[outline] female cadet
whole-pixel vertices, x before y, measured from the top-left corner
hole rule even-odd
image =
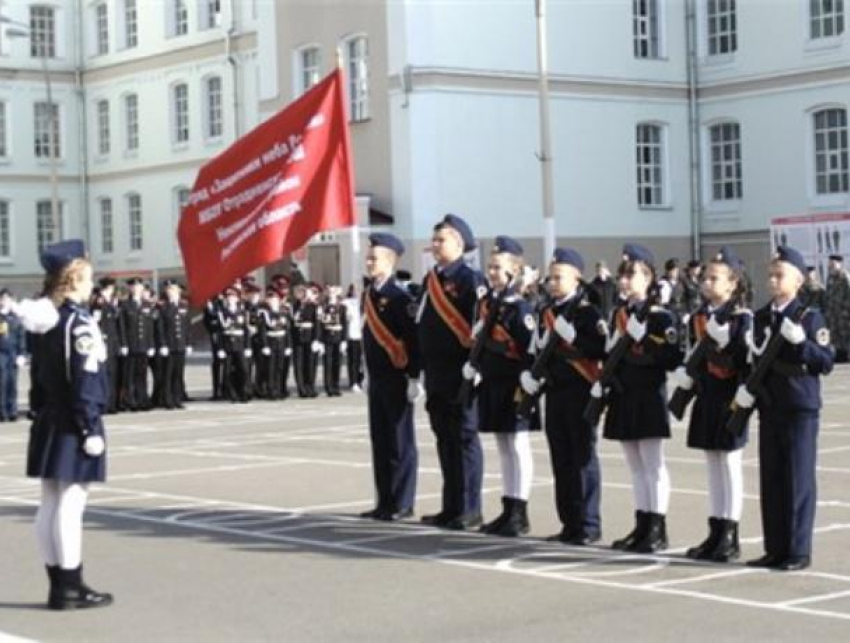
[[[37,330],[44,335],[34,359],[39,361],[38,384],[44,392],[44,401],[31,428],[26,475],[42,479],[41,501],[36,518],[36,533],[50,582],[48,608],[58,610],[107,606],[112,603],[112,595],[93,591],[81,579],[82,519],[90,482],[104,482],[106,470],[104,427],[101,417],[108,403],[106,359],[106,349],[98,326],[85,307],[92,290],[92,266],[84,257],[85,251],[82,241],[71,239],[46,248],[40,260],[47,273],[45,293],[59,310],[53,324],[45,323]],[[44,320],[30,320],[31,325]]]
[[[647,249],[636,244],[626,244],[623,249],[623,262],[620,269],[627,299],[613,310],[612,325],[613,329],[606,348],[609,353],[622,337],[630,336],[632,344],[616,370],[617,386],[608,391],[609,403],[604,426],[604,437],[620,441],[631,473],[636,510],[636,524],[631,533],[611,545],[616,549],[648,553],[667,548],[666,517],[669,500],[670,483],[663,452],[663,440],[671,436],[666,393],[666,372],[674,370],[683,360],[677,330],[678,321],[672,313],[656,305],[657,291],[652,255]],[[606,393],[598,382],[591,388],[591,395],[598,397]]]
[[[519,294],[514,279],[522,269],[522,246],[510,237],[498,236],[486,269],[492,292],[479,303],[479,319],[473,328],[473,338],[481,332],[492,306],[499,306],[492,328],[486,340],[479,362],[481,382],[478,389],[479,431],[495,433],[501,464],[503,491],[502,503],[503,511],[496,519],[480,527],[484,533],[503,536],[516,536],[528,533],[530,527],[527,514],[527,504],[530,494],[533,470],[533,462],[529,437],[529,430],[539,430],[539,423],[535,413],[530,420],[517,417],[516,407],[520,391],[520,374],[531,365],[532,360],[529,350],[535,325],[530,305]],[[463,377],[468,380],[475,379],[479,371],[468,362],[463,366]]]
[[[752,314],[744,305],[743,263],[731,248],[724,246],[708,264],[702,283],[702,294],[706,302],[694,314],[688,322],[688,342],[692,350],[699,342],[710,341],[710,347],[694,381],[680,366],[670,378],[677,388],[691,390],[696,384],[696,395],[690,419],[687,442],[689,447],[703,450],[706,458],[709,492],[709,535],[703,542],[687,551],[686,556],[693,559],[727,562],[740,556],[738,525],[743,506],[742,450],[747,441],[747,433],[737,436],[724,429],[730,414],[729,409],[739,383],[743,380],[747,366],[748,346],[747,339],[752,327]]]

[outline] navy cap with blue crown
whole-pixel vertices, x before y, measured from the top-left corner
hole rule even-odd
[[[553,263],[558,264],[565,264],[573,266],[581,272],[583,272],[585,266],[583,258],[579,252],[572,248],[566,247],[556,248],[553,254]]]
[[[651,266],[654,265],[654,258],[652,254],[648,249],[641,245],[632,243],[624,244],[622,252],[624,260],[631,261],[638,261],[647,264]]]
[[[405,249],[403,242],[394,235],[389,233],[372,233],[369,237],[369,242],[371,247],[384,247],[391,250],[400,256],[404,253]]]
[[[781,261],[792,265],[799,270],[801,274],[805,275],[807,264],[801,253],[797,250],[789,246],[778,246],[773,258],[776,260]]]
[[[523,256],[523,247],[518,241],[510,237],[501,235],[496,237],[493,249],[493,253],[506,253],[518,256]]]
[[[728,266],[734,271],[739,272],[744,269],[744,263],[734,250],[734,249],[729,246],[722,246],[712,260],[716,263],[722,263]]]
[[[475,238],[469,225],[459,216],[452,214],[446,214],[440,225],[445,225],[451,227],[459,233],[463,241],[464,246],[463,251],[468,252],[477,248]]]
[[[40,258],[41,265],[47,273],[57,273],[67,266],[73,261],[77,259],[86,258],[85,243],[79,239],[72,239],[59,242],[46,247],[42,251]]]

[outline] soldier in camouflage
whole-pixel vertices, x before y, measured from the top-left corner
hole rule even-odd
[[[830,255],[829,260],[829,274],[826,289],[826,305],[825,316],[834,348],[835,348],[835,362],[847,362],[850,348],[850,275],[843,267],[843,255]]]

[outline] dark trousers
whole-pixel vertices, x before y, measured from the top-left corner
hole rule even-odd
[[[473,401],[470,405],[464,407],[455,401],[456,394],[442,388],[428,392],[426,406],[432,430],[436,438],[438,455],[443,478],[442,511],[452,517],[468,514],[481,513],[481,488],[483,477],[483,456],[477,428],[478,423],[477,402]],[[426,383],[434,380],[426,374]]]
[[[323,365],[325,389],[328,394],[338,394],[340,390],[339,384],[341,365],[340,343],[327,343],[325,346],[325,352],[323,358]]]
[[[165,396],[164,392],[165,384],[165,379],[168,357],[163,357],[157,352],[154,357],[149,358],[149,366],[153,380],[153,390],[151,396],[151,401],[154,406],[165,406]]]
[[[780,558],[791,556],[811,556],[817,491],[816,484],[816,461],[819,412],[778,412],[762,414],[760,409],[759,453],[760,469],[761,508],[765,553]]]
[[[258,365],[261,394],[271,399],[280,399],[287,396],[287,383],[289,371],[290,358],[285,355],[286,346],[284,342],[271,339],[269,343],[270,355],[262,355],[262,350]]]
[[[212,390],[212,395],[213,399],[221,399],[223,396],[223,389],[222,391],[223,381],[222,373],[224,366],[224,360],[218,357],[218,352],[221,348],[221,344],[215,336],[210,336],[210,342],[212,355],[211,366]]]
[[[124,368],[125,380],[126,402],[128,407],[132,410],[143,409],[149,407],[149,400],[147,388],[147,381],[148,359],[146,352],[139,354],[131,354],[125,357],[125,370]]]
[[[180,351],[170,352],[168,357],[164,359],[164,371],[162,391],[162,404],[167,408],[175,408],[181,406],[184,398],[185,352]]]
[[[388,378],[376,378],[371,381],[368,405],[373,471],[377,494],[377,507],[392,512],[414,508],[417,477],[418,459],[413,418],[413,405],[407,401],[407,378],[402,374],[395,374]]]
[[[109,352],[107,356],[106,366],[107,372],[108,399],[107,406],[107,411],[111,413],[117,412],[119,408],[120,380],[120,374],[119,361],[117,355],[113,352]]]
[[[5,419],[9,419],[17,416],[18,411],[17,402],[17,376],[18,370],[15,355],[4,353],[0,355],[0,418]]]
[[[315,354],[312,352],[310,343],[303,344],[299,343],[294,346],[294,365],[295,375],[299,396],[304,397],[315,393],[316,361]]]
[[[243,349],[226,352],[223,374],[224,376],[223,385],[223,391],[226,398],[232,401],[246,401],[248,398],[247,392],[248,380],[248,374],[247,365]]]
[[[362,344],[361,340],[349,340],[347,346],[347,367],[349,386],[360,385],[363,379],[362,356]]]
[[[546,395],[546,422],[545,431],[550,450],[550,455],[554,479],[555,500],[559,520],[568,531],[575,532],[583,530],[586,535],[597,535],[601,533],[600,505],[601,483],[596,430],[585,421],[582,416],[589,397],[589,387],[566,387],[549,389]]]

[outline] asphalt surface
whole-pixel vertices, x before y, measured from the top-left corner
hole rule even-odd
[[[562,641],[798,640],[847,641],[850,621],[850,368],[842,366],[826,380],[819,460],[819,495],[813,568],[790,574],[750,569],[741,564],[696,564],[681,553],[704,538],[707,506],[705,470],[701,454],[684,447],[684,425],[677,424],[666,448],[673,487],[668,523],[672,548],[658,556],[623,554],[605,546],[629,530],[633,516],[630,477],[617,444],[602,440],[604,546],[581,549],[542,541],[558,529],[545,438],[534,435],[535,475],[530,509],[533,531],[528,538],[506,539],[426,528],[415,519],[392,525],[361,520],[355,515],[374,504],[364,395],[239,405],[197,401],[181,412],[156,411],[107,417],[110,442],[109,483],[94,487],[86,517],[84,562],[90,585],[116,594],[116,605],[102,610],[56,613],[44,610],[47,586],[31,526],[39,495],[38,483],[22,477],[28,422],[0,425],[0,638],[57,641]],[[421,402],[416,411],[420,462],[417,515],[438,510],[441,481],[432,437]],[[745,560],[760,555],[761,532],[758,508],[757,430],[745,453],[746,501],[741,527]],[[486,467],[486,515],[498,512],[500,494],[498,459],[492,438],[484,436]],[[189,371],[190,394],[205,400],[208,369],[194,364]]]

